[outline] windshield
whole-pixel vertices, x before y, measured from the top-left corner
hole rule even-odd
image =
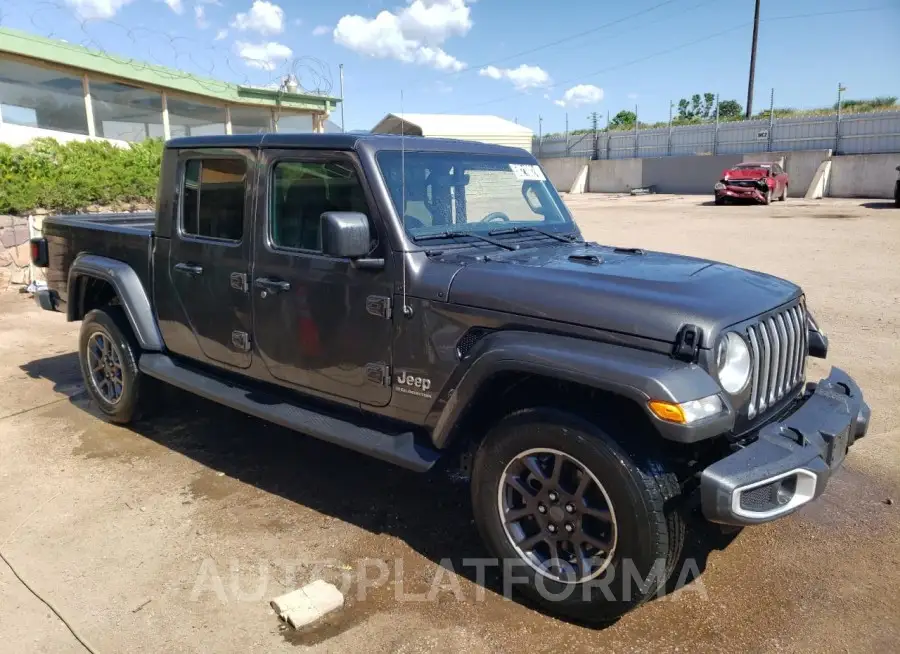
[[[514,159],[507,156],[422,152],[381,151],[377,159],[397,213],[402,216],[406,232],[413,238],[449,231],[486,234],[491,231],[504,228],[531,227],[564,234],[574,232],[576,227],[558,195],[539,167],[526,159]],[[405,157],[405,179],[401,172],[401,161]],[[401,198],[405,186],[405,201]]]

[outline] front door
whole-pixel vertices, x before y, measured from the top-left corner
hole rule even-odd
[[[181,353],[209,363],[240,368],[250,367],[251,359],[249,333],[251,329],[250,298],[247,280],[251,251],[251,227],[253,192],[250,176],[255,155],[250,151],[184,151],[179,163],[179,203],[170,251],[169,274],[184,320],[196,339],[196,347]]]
[[[271,375],[286,386],[308,389],[371,405],[384,406],[391,400],[389,371],[393,327],[390,307],[391,281],[387,271],[357,269],[350,260],[327,256],[321,252],[320,217],[325,211],[354,211],[366,214],[371,221],[373,257],[383,256],[386,241],[378,236],[378,217],[355,156],[346,152],[309,152],[292,150],[265,152],[266,186],[259,189],[255,238],[252,295],[255,347]]]

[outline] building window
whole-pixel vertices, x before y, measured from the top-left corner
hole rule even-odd
[[[133,142],[153,138],[164,138],[162,115],[162,99],[160,94],[122,83],[101,81],[91,78],[90,89],[96,136]]]
[[[167,95],[167,107],[169,116],[170,134],[172,138],[182,136],[213,135],[222,135],[226,133],[225,126],[226,114],[225,107],[206,105],[182,99]]]
[[[243,159],[210,158],[188,160],[185,165],[182,197],[181,220],[183,233],[194,236],[234,241],[240,241],[243,233],[245,196],[246,163]]]
[[[276,109],[276,132],[283,133],[301,132],[306,133],[313,132],[313,117],[309,114],[287,114]]]
[[[55,70],[38,67],[7,59],[0,61],[0,118],[5,123],[88,135],[88,125],[84,99],[82,78]]]
[[[232,134],[253,134],[267,132],[271,131],[271,121],[272,115],[271,110],[268,106],[252,107],[247,107],[231,106],[230,113],[232,128]]]
[[[348,164],[339,162],[321,163],[285,162],[276,164],[274,171],[272,207],[271,214],[271,239],[276,246],[307,250],[321,251],[320,223],[322,214],[329,211],[346,211],[368,213],[364,192],[355,170]]]

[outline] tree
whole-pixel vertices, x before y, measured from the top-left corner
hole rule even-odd
[[[718,106],[719,115],[720,119],[727,119],[740,118],[744,112],[742,105],[735,100],[726,100],[720,102]]]
[[[615,115],[610,121],[610,127],[612,128],[633,127],[637,119],[637,116],[635,112],[627,110],[622,110]]]
[[[679,122],[692,122],[707,119],[712,115],[715,107],[715,94],[712,93],[694,94],[690,100],[683,98],[678,102],[678,118]]]

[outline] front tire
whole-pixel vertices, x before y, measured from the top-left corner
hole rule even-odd
[[[140,350],[124,312],[118,307],[111,306],[89,312],[83,319],[79,342],[79,362],[86,387],[92,399],[111,422],[126,424],[139,417],[142,377],[137,364]]]
[[[763,203],[765,205],[770,205],[773,199],[773,195],[771,187],[768,187],[766,192],[764,196]]]
[[[626,449],[609,432],[576,415],[548,408],[521,410],[500,421],[487,435],[474,458],[472,482],[472,499],[476,526],[488,547],[501,561],[508,585],[547,611],[579,622],[608,624],[662,590],[679,557],[685,536],[683,519],[670,501],[681,493],[675,476],[649,448],[632,445],[642,441],[643,434],[629,433],[631,446]]]

